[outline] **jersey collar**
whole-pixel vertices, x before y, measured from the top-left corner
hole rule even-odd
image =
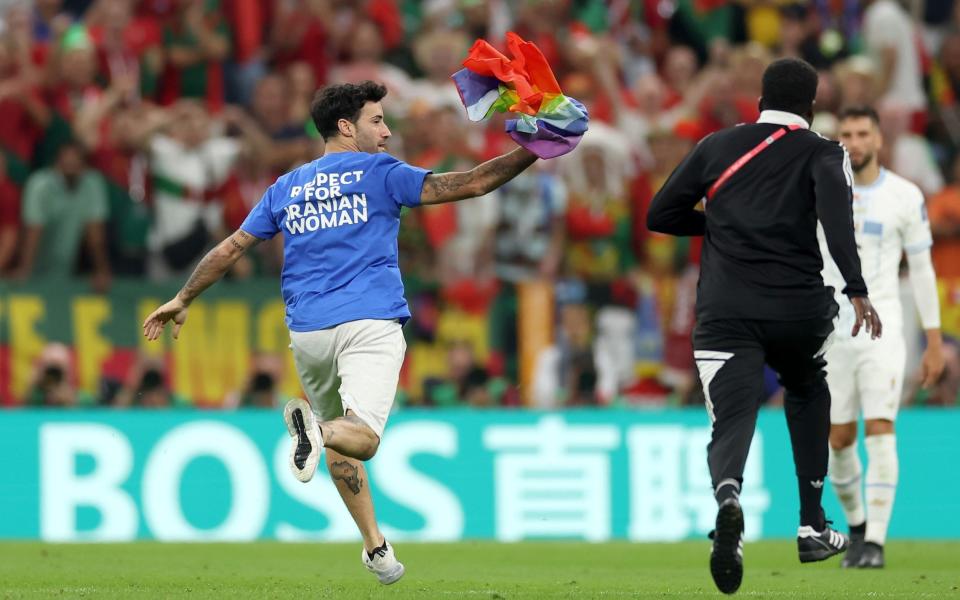
[[[877,188],[882,184],[886,177],[886,169],[880,166],[879,174],[877,178],[871,183],[867,185],[854,185],[855,189],[860,192],[869,192]]]
[[[763,110],[761,113],[757,123],[765,123],[786,126],[795,125],[805,129],[809,129],[809,125],[805,119],[796,114],[784,111],[774,110]]]

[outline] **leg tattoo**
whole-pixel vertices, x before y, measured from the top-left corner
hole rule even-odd
[[[343,481],[350,491],[355,495],[359,494],[362,485],[362,481],[359,475],[358,468],[346,461],[340,461],[331,463],[330,470],[332,479],[336,481],[338,480]]]

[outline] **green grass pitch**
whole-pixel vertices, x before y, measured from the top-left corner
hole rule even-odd
[[[497,600],[553,598],[585,599],[723,597],[715,590],[707,568],[709,541],[671,544],[495,543],[422,544],[400,543],[395,547],[408,572],[400,582],[388,587],[381,586],[360,565],[360,544],[161,544],[153,543],[77,545],[26,543],[0,543],[0,598],[230,598],[452,599]],[[840,571],[838,559],[801,567],[792,541],[747,543],[745,581],[737,595],[752,598],[960,598],[960,542],[892,542],[887,549],[888,568],[882,571]]]

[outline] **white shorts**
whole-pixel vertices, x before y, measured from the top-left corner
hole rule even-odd
[[[321,421],[331,420],[344,415],[346,409],[351,411],[381,437],[395,399],[400,372],[406,349],[401,325],[395,320],[360,320],[341,324],[328,329],[306,332],[290,332],[291,346],[300,381],[315,412]]]
[[[831,423],[840,424],[857,422],[861,411],[864,419],[874,419],[895,420],[901,398],[905,368],[906,352],[900,326],[891,322],[889,330],[885,321],[883,338],[871,340],[869,334],[862,330],[856,338],[850,338],[849,331],[840,331],[825,354],[828,386],[831,394]]]

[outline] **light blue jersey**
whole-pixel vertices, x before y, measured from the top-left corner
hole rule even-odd
[[[340,152],[327,155],[281,176],[267,191],[242,224],[242,230],[260,239],[269,239],[282,230],[284,237],[284,265],[282,273],[282,293],[286,306],[286,319],[289,330],[302,332],[328,328],[346,322],[364,319],[398,319],[404,323],[410,316],[399,269],[397,241],[401,206],[418,207],[424,179],[429,172],[409,165],[385,153]]]

